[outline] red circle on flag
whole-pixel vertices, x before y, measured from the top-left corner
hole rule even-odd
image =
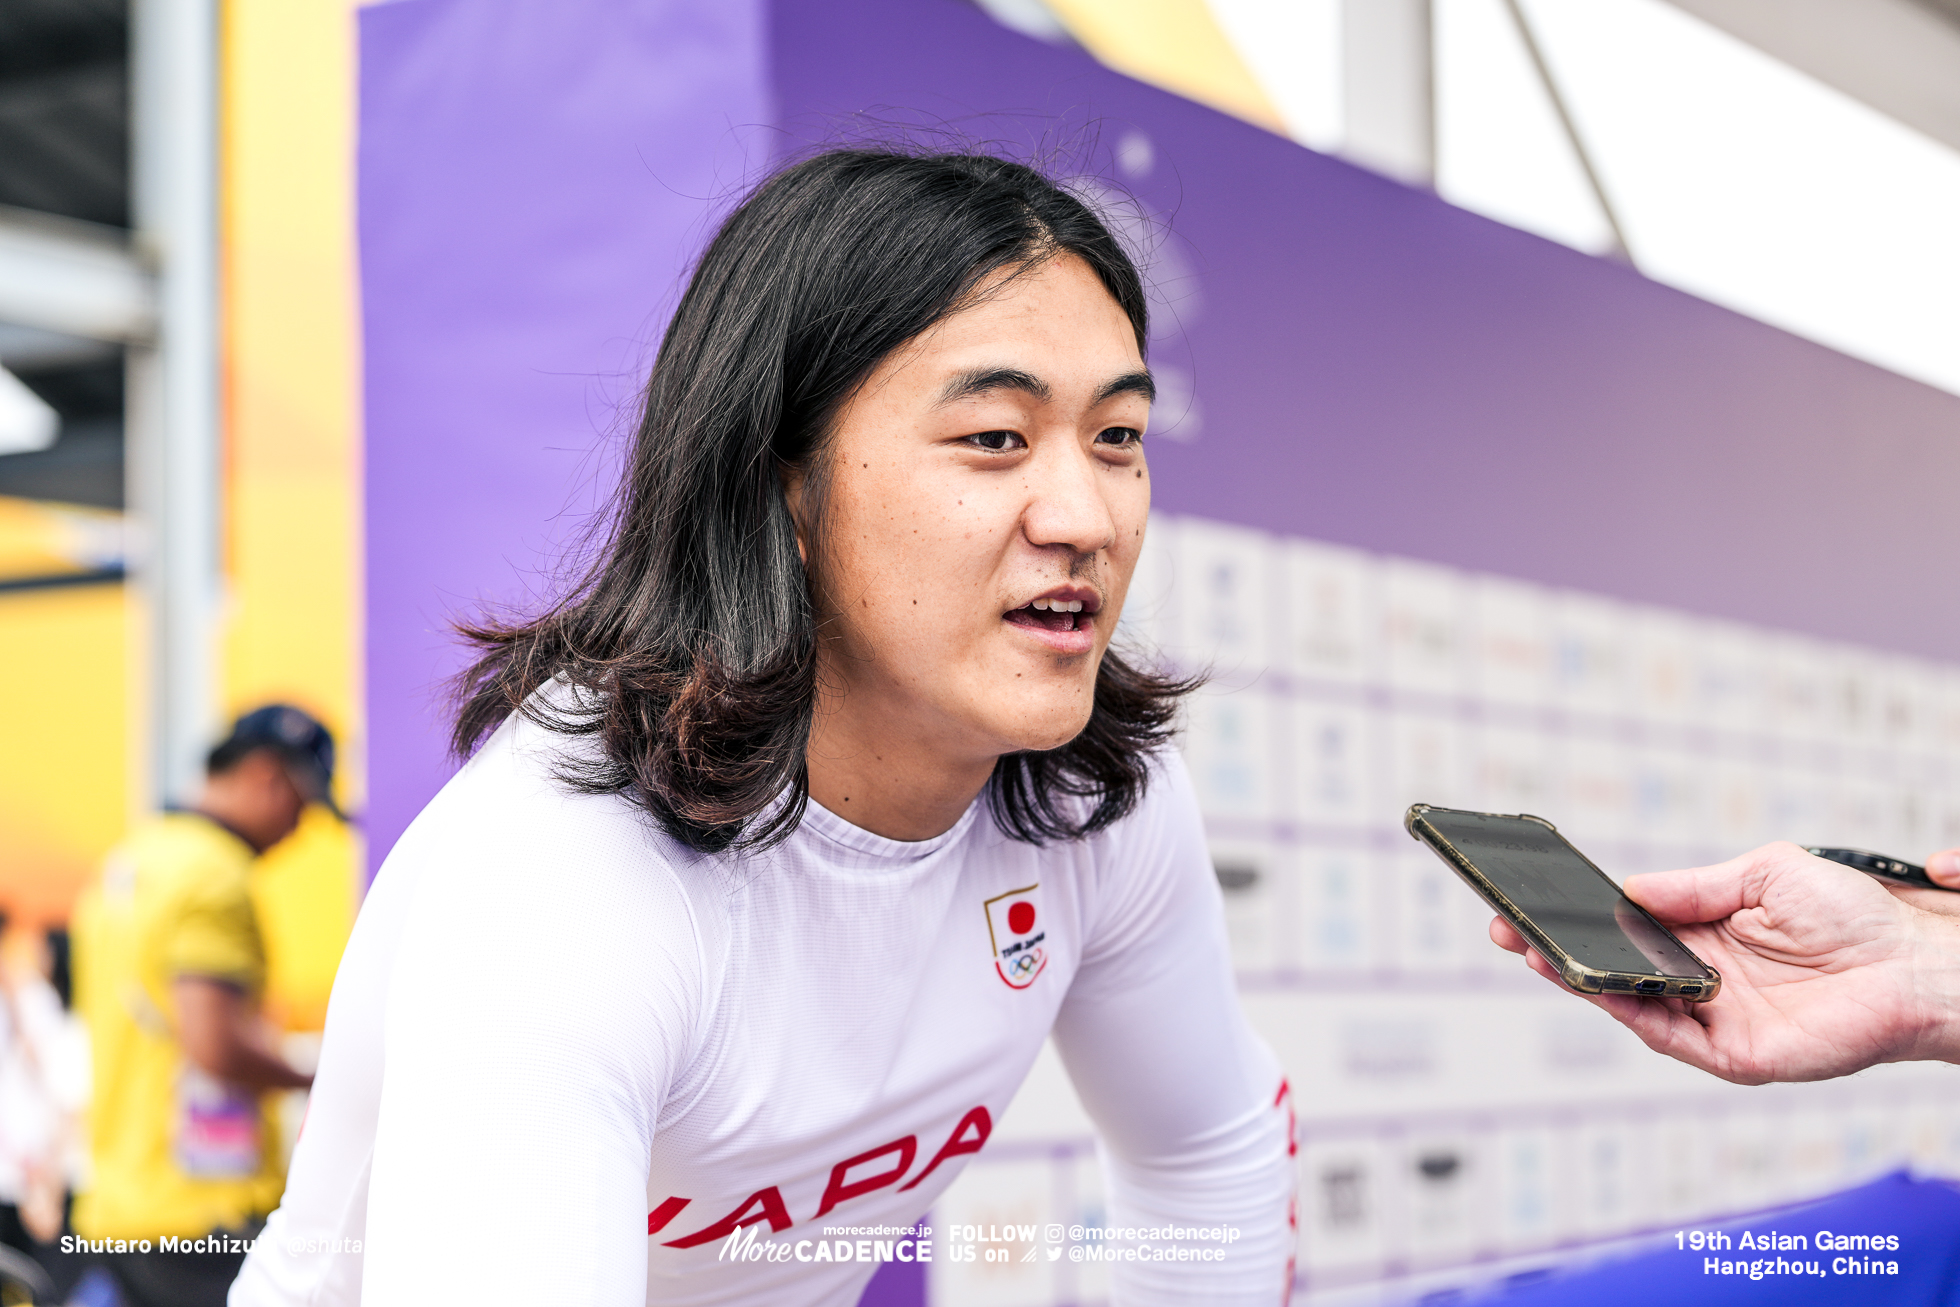
[[[1017,935],[1023,935],[1032,930],[1036,919],[1036,911],[1033,904],[1024,900],[1016,902],[1010,906],[1007,916],[1007,923],[1011,931]]]

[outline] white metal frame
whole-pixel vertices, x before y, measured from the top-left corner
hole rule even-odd
[[[218,17],[216,0],[136,0],[132,7],[132,161],[136,251],[157,269],[157,328],[153,344],[138,344],[128,352],[126,427],[127,495],[134,532],[130,569],[139,603],[139,693],[138,802],[184,798],[201,775],[201,756],[216,727],[215,647],[221,600],[218,174]]]
[[[139,809],[186,796],[201,774],[201,756],[216,727],[215,647],[221,604],[218,173],[218,17],[216,0],[135,0],[132,10],[132,134],[134,242],[110,228],[21,210],[0,209],[0,320],[61,338],[107,341],[127,346],[126,477],[133,612],[132,799]]]

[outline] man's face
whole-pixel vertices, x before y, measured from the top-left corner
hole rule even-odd
[[[287,765],[272,748],[261,748],[253,751],[240,760],[224,779],[232,783],[233,800],[230,819],[261,852],[291,835],[298,825],[307,802]]]
[[[1151,495],[1141,437],[1149,417],[1151,387],[1130,321],[1084,261],[1066,254],[1013,278],[885,359],[842,410],[824,452],[829,476],[815,573],[825,627],[822,675],[829,708],[965,761],[1057,747],[1080,733],[1090,716],[1096,679],[1142,544]]]

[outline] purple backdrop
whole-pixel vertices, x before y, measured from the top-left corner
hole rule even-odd
[[[1077,157],[1170,218],[1185,274],[1167,287],[1182,329],[1157,345],[1154,362],[1194,377],[1202,418],[1195,440],[1152,443],[1159,506],[1916,653],[1960,658],[1960,607],[1949,602],[1951,488],[1960,484],[1960,400],[1484,219],[1104,70],[1080,53],[1015,36],[957,0],[745,0],[408,0],[362,11],[361,249],[366,322],[370,843],[376,862],[446,774],[434,686],[457,662],[444,622],[479,597],[524,597],[603,479],[605,432],[713,212],[769,150],[909,122],[947,122],[962,136]],[[1150,170],[1126,177],[1109,157],[1132,134],[1149,141]]]
[[[445,623],[480,599],[524,600],[604,488],[608,433],[714,212],[771,151],[905,123],[948,123],[960,138],[1000,141],[1126,184],[1174,229],[1159,275],[1178,327],[1153,347],[1153,364],[1196,385],[1197,406],[1151,451],[1158,506],[1926,655],[1960,659],[1960,609],[1951,603],[1951,493],[1960,483],[1960,401],[1329,159],[1102,69],[1080,53],[1020,38],[953,0],[406,0],[361,11],[360,235],[367,352],[369,838],[375,865],[447,774],[436,686],[458,663]],[[921,1302],[923,1279],[879,1275],[868,1301]]]
[[[837,0],[772,7],[775,97],[790,131],[812,138],[856,111],[876,121],[903,114],[956,121],[978,135],[1032,142],[1061,121],[1092,124],[1102,143],[1091,162],[1118,178],[1108,156],[1131,131],[1149,139],[1155,167],[1127,185],[1171,221],[1195,275],[1197,304],[1182,314],[1204,425],[1193,442],[1152,441],[1153,485],[1159,507],[1937,657],[1960,658],[1960,604],[1953,604],[1951,498],[1960,480],[1960,400],[1646,280],[1632,271],[1497,224],[1097,67],[1079,53],[1018,38],[963,4],[925,0]]]
[[[767,162],[762,0],[411,0],[361,10],[360,234],[366,375],[367,658],[370,792],[365,823],[373,868],[447,775],[439,684],[460,662],[446,624],[481,599],[520,600],[537,592],[558,548],[574,538],[603,481],[618,404],[629,396],[718,198],[740,187],[748,156]]]

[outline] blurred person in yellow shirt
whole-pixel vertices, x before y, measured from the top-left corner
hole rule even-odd
[[[206,783],[194,803],[141,825],[105,858],[100,879],[83,894],[74,916],[77,1005],[89,1027],[95,1090],[89,1116],[92,1177],[74,1204],[73,1225],[84,1253],[102,1256],[133,1307],[199,1307],[222,1304],[251,1236],[280,1199],[285,1177],[268,1093],[309,1086],[312,1077],[286,1062],[260,1012],[267,961],[248,886],[254,860],[293,832],[309,802],[331,803],[333,741],[327,729],[299,708],[275,704],[244,714],[208,758]]]

